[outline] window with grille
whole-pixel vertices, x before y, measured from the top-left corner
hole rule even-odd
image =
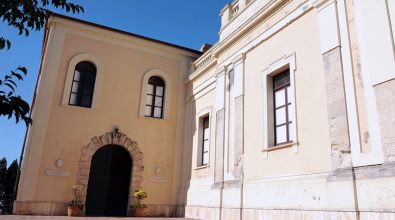
[[[273,77],[273,95],[274,119],[274,123],[275,145],[278,145],[290,142],[293,140],[293,133],[291,115],[292,106],[291,97],[292,94],[290,82],[290,75],[289,70],[287,70]]]
[[[163,118],[163,112],[165,88],[165,83],[162,78],[161,78],[157,76],[153,76],[149,78],[148,82],[147,93],[145,111],[145,116],[148,117],[159,118]]]
[[[96,75],[96,68],[93,64],[89,62],[84,61],[77,64],[75,68],[70,95],[69,100],[69,105],[79,106],[89,108],[91,108],[94,90]]]

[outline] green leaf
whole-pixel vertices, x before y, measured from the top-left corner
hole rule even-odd
[[[13,84],[13,86],[17,87],[16,83],[12,80],[7,80],[7,82]]]
[[[14,93],[15,91],[14,87],[10,84],[9,83],[5,83],[5,85],[9,87]]]
[[[27,70],[26,67],[21,67],[21,66],[16,69],[21,71],[26,75],[27,74]]]
[[[13,71],[10,72],[13,74],[10,74],[18,78],[18,80],[23,80],[23,77],[19,74]]]

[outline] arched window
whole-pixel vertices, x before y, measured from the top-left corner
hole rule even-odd
[[[148,81],[147,93],[145,111],[145,116],[148,117],[159,118],[163,118],[163,112],[165,88],[165,83],[162,78],[161,78],[157,76],[151,76]]]
[[[70,105],[85,107],[90,108],[92,104],[92,101],[96,76],[96,68],[93,64],[89,62],[83,61],[76,65],[72,82],[72,85],[70,93],[69,104]]]

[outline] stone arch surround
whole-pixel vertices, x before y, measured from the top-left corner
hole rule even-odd
[[[97,136],[93,137],[89,143],[82,148],[81,153],[80,159],[78,163],[77,179],[77,183],[83,185],[84,189],[82,193],[81,198],[84,204],[85,204],[87,190],[89,178],[91,162],[93,156],[96,151],[100,148],[107,145],[118,145],[124,147],[130,154],[132,158],[132,169],[130,186],[129,191],[129,206],[135,203],[135,200],[133,196],[133,192],[140,187],[143,179],[143,175],[142,174],[144,170],[143,161],[143,154],[140,150],[137,143],[129,138],[124,134],[117,132],[109,132],[105,134],[98,137]]]

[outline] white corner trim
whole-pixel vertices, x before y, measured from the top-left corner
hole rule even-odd
[[[293,110],[291,115],[293,119],[292,128],[295,135],[292,146],[292,152],[297,154],[299,144],[298,140],[298,136],[296,110],[296,104],[295,73],[297,68],[296,65],[296,53],[292,53],[292,54],[284,56],[270,64],[269,66],[261,71],[262,77],[262,85],[261,83],[263,98],[263,123],[264,127],[263,132],[264,142],[263,151],[262,149],[264,159],[267,159],[269,150],[267,149],[272,146],[269,143],[269,131],[274,128],[269,127],[268,116],[269,112],[268,111],[268,101],[269,103],[268,94],[268,78],[274,76],[288,67],[290,72],[291,91],[293,92],[292,97],[291,103],[293,104]]]
[[[159,69],[153,69],[147,70],[143,77],[141,86],[140,107],[139,113],[139,117],[142,118],[146,119],[145,112],[145,108],[147,92],[148,82],[149,78],[153,76],[157,76],[162,78],[165,82],[164,104],[163,109],[163,118],[161,119],[155,119],[158,120],[165,120],[169,119],[169,115],[171,103],[171,88],[172,88],[170,76],[165,72]]]
[[[84,53],[82,53],[75,56],[70,60],[67,71],[63,94],[62,99],[62,106],[69,106],[69,100],[70,93],[76,65],[81,62],[86,61],[87,61],[95,65],[96,69],[96,76],[94,89],[92,103],[91,107],[92,109],[96,109],[98,107],[100,94],[103,81],[103,66],[101,62],[94,56],[90,54]],[[71,107],[80,108],[77,106],[70,106]]]
[[[363,154],[360,149],[359,129],[357,116],[355,98],[354,90],[354,85],[352,77],[352,73],[351,60],[349,53],[350,48],[348,39],[348,30],[345,19],[346,17],[344,0],[339,0],[339,15],[340,27],[343,27],[341,38],[342,44],[342,55],[343,59],[346,95],[347,100],[347,107],[349,123],[349,127],[353,166],[361,166],[379,164],[384,163],[384,157],[382,148],[380,128],[378,121],[378,116],[376,104],[376,100],[372,81],[370,77],[369,68],[368,52],[366,46],[365,28],[363,24],[363,17],[361,5],[362,1],[354,1],[355,7],[356,23],[358,35],[358,42],[360,47],[361,67],[361,71],[362,79],[365,85],[365,94],[367,115],[369,126],[369,132],[372,140],[371,144],[372,152]],[[350,100],[347,95],[350,92]],[[346,61],[348,65],[344,65]]]
[[[317,8],[318,9],[320,37],[320,43],[321,53],[323,54],[339,46],[340,44],[339,30],[338,21],[337,8],[336,1],[332,0],[322,5]]]
[[[244,62],[245,58],[245,54],[243,53],[233,61],[233,98],[236,98],[242,95],[244,95],[244,89],[245,73]]]

